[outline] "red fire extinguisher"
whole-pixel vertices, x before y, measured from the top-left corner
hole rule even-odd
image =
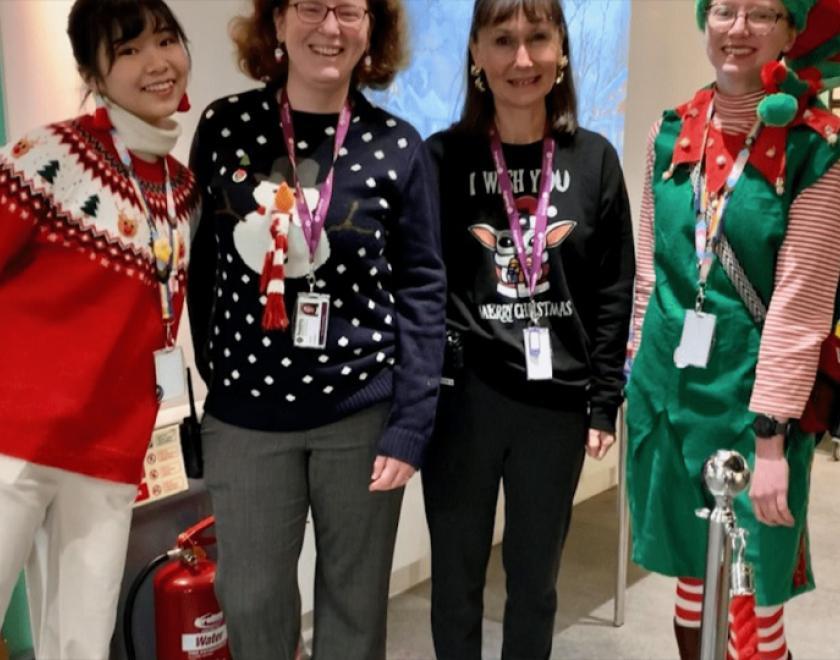
[[[215,543],[215,538],[201,535],[216,522],[211,515],[178,536],[176,547],[152,560],[136,578],[129,591],[125,606],[123,628],[128,660],[136,660],[131,624],[134,601],[141,585],[149,574],[162,564],[172,561],[157,572],[154,581],[156,660],[230,660],[224,616],[214,594],[215,562],[207,556],[204,548]]]

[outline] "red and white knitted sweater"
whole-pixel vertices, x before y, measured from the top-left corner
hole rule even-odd
[[[153,352],[165,345],[159,289],[154,274],[148,227],[141,204],[115,150],[109,133],[95,129],[90,115],[39,129],[0,150],[0,425],[0,454],[118,482],[137,483],[141,475],[143,458],[157,414]],[[181,316],[191,220],[199,203],[192,173],[167,155],[183,252],[177,270],[178,290],[175,296],[176,322]],[[152,163],[134,158],[133,165],[155,217],[167,219],[163,160]]]

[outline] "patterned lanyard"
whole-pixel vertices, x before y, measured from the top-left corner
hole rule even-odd
[[[180,246],[180,235],[176,228],[175,204],[167,162],[165,156],[163,162],[165,183],[167,215],[169,221],[165,223],[163,234],[159,229],[158,224],[151,211],[151,207],[133,167],[129,151],[115,129],[111,129],[111,136],[116,150],[134,188],[136,195],[142,206],[150,233],[150,247],[155,263],[155,272],[159,287],[162,317],[166,333],[166,345],[170,347],[175,345],[174,326],[173,292],[177,290],[176,268]]]
[[[714,260],[715,250],[723,235],[724,221],[724,214],[732,193],[745,170],[753,146],[762,127],[761,119],[756,121],[749,133],[731,168],[720,196],[711,200],[706,184],[705,163],[709,132],[713,116],[714,104],[710,102],[702,143],[700,158],[691,175],[693,187],[693,198],[696,217],[695,228],[695,248],[698,264],[698,290],[694,310],[701,312],[705,298],[705,289],[710,269]]]
[[[548,135],[544,138],[541,163],[542,167],[538,204],[535,217],[534,237],[529,261],[519,214],[516,205],[509,171],[506,165],[497,128],[495,126],[490,130],[491,150],[510,228],[521,270],[525,276],[530,296],[532,300],[542,267],[542,258],[546,243],[547,212],[552,181],[553,160],[556,147],[554,139]]]
[[[294,182],[296,207],[302,222],[302,230],[309,249],[311,263],[313,262],[323,228],[333,192],[335,165],[346,138],[350,126],[351,114],[350,103],[346,101],[340,113],[335,133],[335,140],[332,165],[321,188],[319,200],[313,214],[306,200],[298,177],[295,150],[295,140],[290,103],[285,88],[278,92],[280,111],[280,122],[287,148],[288,156],[292,167]]]

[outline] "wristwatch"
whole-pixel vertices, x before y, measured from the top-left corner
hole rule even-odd
[[[786,435],[789,426],[789,422],[783,423],[771,416],[760,414],[756,416],[752,426],[756,437],[759,438],[770,438],[777,435]]]

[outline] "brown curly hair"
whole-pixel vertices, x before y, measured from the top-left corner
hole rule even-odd
[[[372,63],[368,69],[359,62],[352,75],[352,84],[357,87],[385,88],[392,82],[398,71],[406,65],[408,58],[406,18],[402,0],[367,0],[371,23],[371,32],[369,53]],[[253,13],[249,16],[240,16],[232,19],[229,28],[230,35],[236,46],[238,63],[241,70],[253,79],[283,85],[288,73],[287,57],[279,65],[275,60],[274,53],[277,43],[274,19],[274,11],[286,12],[290,4],[289,0],[253,0]]]

